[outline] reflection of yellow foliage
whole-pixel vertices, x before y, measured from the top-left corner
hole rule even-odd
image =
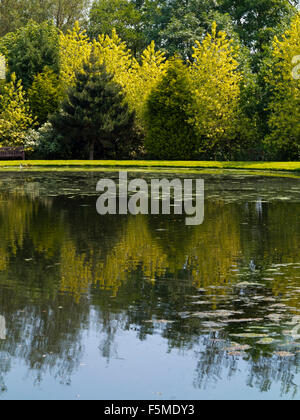
[[[147,222],[147,218],[143,216],[133,217],[128,217],[126,225],[121,235],[120,239],[104,258],[100,255],[77,254],[75,247],[72,243],[65,244],[62,249],[62,281],[61,290],[72,292],[78,299],[82,293],[86,293],[90,284],[97,284],[100,288],[111,291],[112,295],[116,295],[119,289],[127,280],[131,273],[140,268],[143,274],[149,281],[154,282],[156,278],[168,273],[176,277],[185,264],[190,277],[190,283],[197,287],[202,287],[226,285],[233,276],[229,276],[232,265],[240,251],[240,242],[238,226],[235,220],[236,215],[221,204],[218,208],[218,218],[211,219],[205,227],[196,227],[190,241],[182,251],[169,255],[163,250],[163,243],[161,246],[154,240]],[[96,262],[92,264],[95,256]],[[227,222],[232,219],[232,224]],[[224,289],[219,291],[224,294]]]
[[[103,289],[111,289],[113,294],[115,295],[122,283],[126,280],[129,273],[141,267],[145,277],[154,282],[156,277],[164,274],[168,266],[166,255],[161,248],[154,243],[147,225],[147,219],[141,216],[129,218],[125,231],[120,241],[112,250],[107,257],[103,267],[97,275],[96,281]]]
[[[48,256],[54,253],[58,245],[58,240],[65,236],[65,233],[60,225],[49,231],[49,224],[36,224],[40,219],[33,223],[33,216],[42,210],[41,205],[41,201],[35,200],[35,196],[31,197],[24,188],[20,187],[13,192],[0,194],[0,235],[1,239],[0,246],[0,272],[7,269],[10,255],[16,255],[18,248],[21,249],[24,247],[24,242],[26,235],[30,234],[31,238],[33,242],[35,251],[42,253],[47,252]],[[51,201],[47,200],[42,200],[45,208],[51,207]]]
[[[232,281],[232,267],[241,251],[239,225],[237,224],[238,214],[232,213],[232,209],[227,207],[220,202],[219,205],[215,204],[217,212],[217,216],[209,220],[206,225],[195,230],[194,236],[191,242],[192,247],[189,252],[188,268],[191,269],[193,285],[198,288],[202,287],[206,289],[209,287],[215,287],[213,293],[215,297],[221,294],[225,294],[227,290],[219,286],[225,286]]]
[[[275,296],[283,296],[287,305],[297,310],[300,306],[300,288],[298,284],[300,275],[299,244],[300,219],[296,217],[299,205],[295,203],[282,203],[270,206],[267,215],[269,229],[262,229],[253,222],[252,231],[240,230],[240,207],[233,205],[225,205],[222,201],[205,203],[205,221],[203,225],[188,229],[183,225],[176,225],[167,219],[165,224],[170,223],[170,229],[158,235],[146,216],[128,217],[124,219],[115,233],[113,229],[96,248],[95,244],[89,241],[89,235],[85,239],[89,245],[86,252],[79,251],[77,243],[70,239],[72,230],[64,218],[57,218],[56,213],[49,211],[52,201],[34,197],[29,197],[24,188],[18,188],[13,193],[0,193],[0,272],[8,270],[10,260],[25,248],[25,237],[32,253],[39,253],[52,264],[58,262],[56,253],[60,253],[61,270],[60,275],[60,291],[72,293],[76,300],[89,291],[90,286],[95,285],[115,296],[136,271],[139,278],[144,277],[152,284],[159,277],[171,278],[184,282],[187,287],[203,288],[214,297],[213,304],[225,293],[230,282],[238,281],[238,277],[233,274],[232,269],[242,255],[246,262],[254,252],[262,259],[261,264],[268,268],[278,261],[276,276],[272,271],[267,275],[274,278],[268,285]],[[253,242],[249,236],[253,230],[253,226],[261,235],[257,251],[253,248]],[[278,220],[286,220],[286,223],[278,224]]]
[[[272,231],[272,237],[268,239],[272,246],[265,251],[264,258],[266,266],[277,260],[278,264],[271,268],[278,273],[270,272],[268,276],[274,279],[271,283],[274,296],[281,296],[286,299],[285,304],[293,308],[300,308],[300,269],[299,246],[300,218],[296,216],[298,215],[299,204],[286,202],[276,206],[271,206],[268,210],[268,218],[270,226],[277,226]],[[278,221],[286,221],[283,223],[278,223]],[[296,314],[299,315],[296,309]]]
[[[154,282],[156,277],[164,274],[168,266],[167,258],[162,249],[153,242],[152,238],[147,226],[147,220],[143,217],[137,217],[135,218],[129,218],[121,239],[111,250],[103,261],[101,255],[97,255],[95,267],[93,270],[93,265],[94,255],[78,254],[74,245],[70,241],[63,246],[61,254],[61,291],[66,291],[70,292],[79,300],[80,296],[88,291],[89,286],[96,283],[100,288],[111,291],[112,295],[116,295],[120,287],[127,279],[129,274],[140,267],[144,275],[149,281]]]
[[[0,248],[0,271],[5,271],[7,268],[8,256],[8,252],[7,254],[6,250]]]
[[[24,195],[24,196],[19,193],[13,194],[1,194],[0,201],[1,201],[0,210],[0,224],[1,248],[4,249],[10,248],[10,252],[15,255],[18,247],[22,247],[26,230],[27,230],[30,220],[35,208],[34,202]]]
[[[217,217],[211,219],[201,228],[196,229],[193,237],[191,241],[192,248],[190,249],[188,266],[191,268],[193,276],[193,284],[197,287],[219,286],[228,283],[229,279],[229,273],[240,251],[240,236],[239,227],[236,222],[237,215],[232,213],[232,209],[228,208],[220,202],[218,206],[216,203]]]
[[[91,260],[84,254],[78,255],[75,246],[71,242],[67,242],[62,246],[61,253],[61,292],[68,292],[74,295],[77,301],[79,301],[80,296],[88,291],[88,286],[92,283],[92,279]]]
[[[31,225],[30,231],[31,237],[34,245],[35,251],[41,254],[45,253],[49,259],[54,256],[58,250],[59,252],[60,244],[64,242],[68,236],[64,225],[62,221],[56,223],[55,227],[54,229],[52,224],[45,224],[42,218],[42,223],[39,223],[40,219],[39,219],[37,224]]]
[[[221,295],[226,293],[226,285],[233,281],[233,276],[231,271],[236,263],[241,254],[239,218],[238,213],[220,201],[217,203],[206,203],[205,210],[206,215],[204,224],[196,227],[191,231],[189,236],[188,230],[182,230],[181,237],[172,240],[173,246],[172,252],[168,259],[168,271],[176,276],[184,266],[186,275],[189,280],[189,284],[197,288],[201,288],[205,289],[210,293],[216,296]],[[208,289],[214,288],[212,293]]]

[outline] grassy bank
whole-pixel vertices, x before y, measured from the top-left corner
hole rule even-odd
[[[114,160],[88,161],[90,160],[35,160],[33,161],[0,161],[0,170],[6,168],[19,168],[21,163],[26,168],[39,168],[56,167],[60,168],[69,167],[96,167],[97,169],[110,167],[125,168],[174,168],[201,169],[232,169],[245,170],[268,171],[281,171],[300,172],[300,162],[229,162],[207,161],[136,161],[130,160],[126,161]]]

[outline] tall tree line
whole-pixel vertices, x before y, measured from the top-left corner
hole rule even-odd
[[[62,0],[0,0],[0,53],[6,61],[6,81],[0,83],[0,141],[13,145],[18,138],[32,150],[47,151],[46,156],[61,156],[61,138],[65,137],[65,130],[53,131],[53,115],[62,111],[62,104],[68,97],[69,88],[74,88],[85,65],[93,55],[99,65],[103,65],[124,94],[124,99],[134,117],[133,152],[142,157],[147,153],[156,157],[180,158],[187,135],[182,132],[182,141],[174,142],[179,133],[174,122],[174,133],[167,148],[169,131],[164,134],[165,121],[177,120],[179,114],[184,117],[183,132],[185,127],[190,139],[190,151],[185,153],[185,158],[246,159],[299,159],[299,83],[291,74],[300,50],[300,23],[299,0],[99,0],[78,2]],[[77,156],[80,150],[85,155],[79,134],[77,148],[74,135],[65,157]],[[126,155],[132,148],[128,134],[124,138]],[[99,96],[101,79],[98,86],[91,98]],[[113,133],[114,117],[107,132]],[[120,159],[120,148],[113,156]],[[102,137],[99,148],[104,151]],[[29,128],[33,129],[32,134],[27,133]],[[119,145],[120,136],[115,136]]]
[[[90,0],[0,0],[0,37],[10,32],[13,32],[25,25],[31,19],[38,23],[48,20],[52,21],[59,29],[64,30],[72,27],[77,20],[83,22],[87,20],[90,2]]]
[[[71,28],[77,20],[85,24],[91,34],[96,36],[100,33],[111,33],[112,28],[116,29],[120,36],[132,46],[137,49],[143,47],[143,40],[146,45],[153,40],[172,54],[177,50],[187,52],[190,43],[203,36],[214,20],[228,32],[233,29],[247,47],[258,48],[269,39],[279,25],[295,11],[300,4],[300,0],[155,0],[0,0],[0,36],[12,32],[25,25],[31,19],[39,23],[49,19],[60,29],[65,30]]]

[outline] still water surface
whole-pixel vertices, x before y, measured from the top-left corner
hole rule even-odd
[[[0,174],[0,399],[238,399],[243,398],[300,399],[300,177],[267,177],[237,173],[215,173],[180,175],[204,178],[206,187],[205,220],[202,226],[186,227],[183,216],[99,216],[96,212],[96,182],[109,174],[97,172],[23,172]],[[150,173],[131,173],[133,177],[159,177]],[[109,173],[110,177],[117,178],[119,173]]]

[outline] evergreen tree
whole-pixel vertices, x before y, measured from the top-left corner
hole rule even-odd
[[[102,158],[108,150],[117,152],[119,147],[122,147],[122,143],[130,137],[133,125],[134,115],[129,111],[121,86],[113,81],[113,76],[106,71],[106,65],[97,64],[92,56],[92,58],[89,63],[84,64],[84,69],[76,74],[76,82],[74,87],[70,88],[67,99],[63,102],[62,109],[62,113],[57,114],[52,120],[54,128],[62,137],[64,141],[70,144],[74,141],[74,144],[83,143],[88,147],[90,160],[94,159],[95,148],[100,149]]]
[[[8,76],[15,72],[18,80],[22,80],[22,84],[26,90],[32,85],[35,75],[42,72],[46,65],[58,74],[59,70],[59,40],[57,28],[51,23],[45,22],[40,24],[30,21],[26,26],[21,28],[14,34],[9,34],[0,40],[0,53],[6,56],[8,67]]]
[[[146,126],[146,148],[150,155],[156,158],[167,159],[190,159],[195,157],[197,146],[197,140],[193,126],[189,121],[190,117],[189,111],[193,108],[194,102],[190,78],[187,68],[179,58],[175,58],[169,62],[166,74],[150,94],[146,106],[145,116]]]

